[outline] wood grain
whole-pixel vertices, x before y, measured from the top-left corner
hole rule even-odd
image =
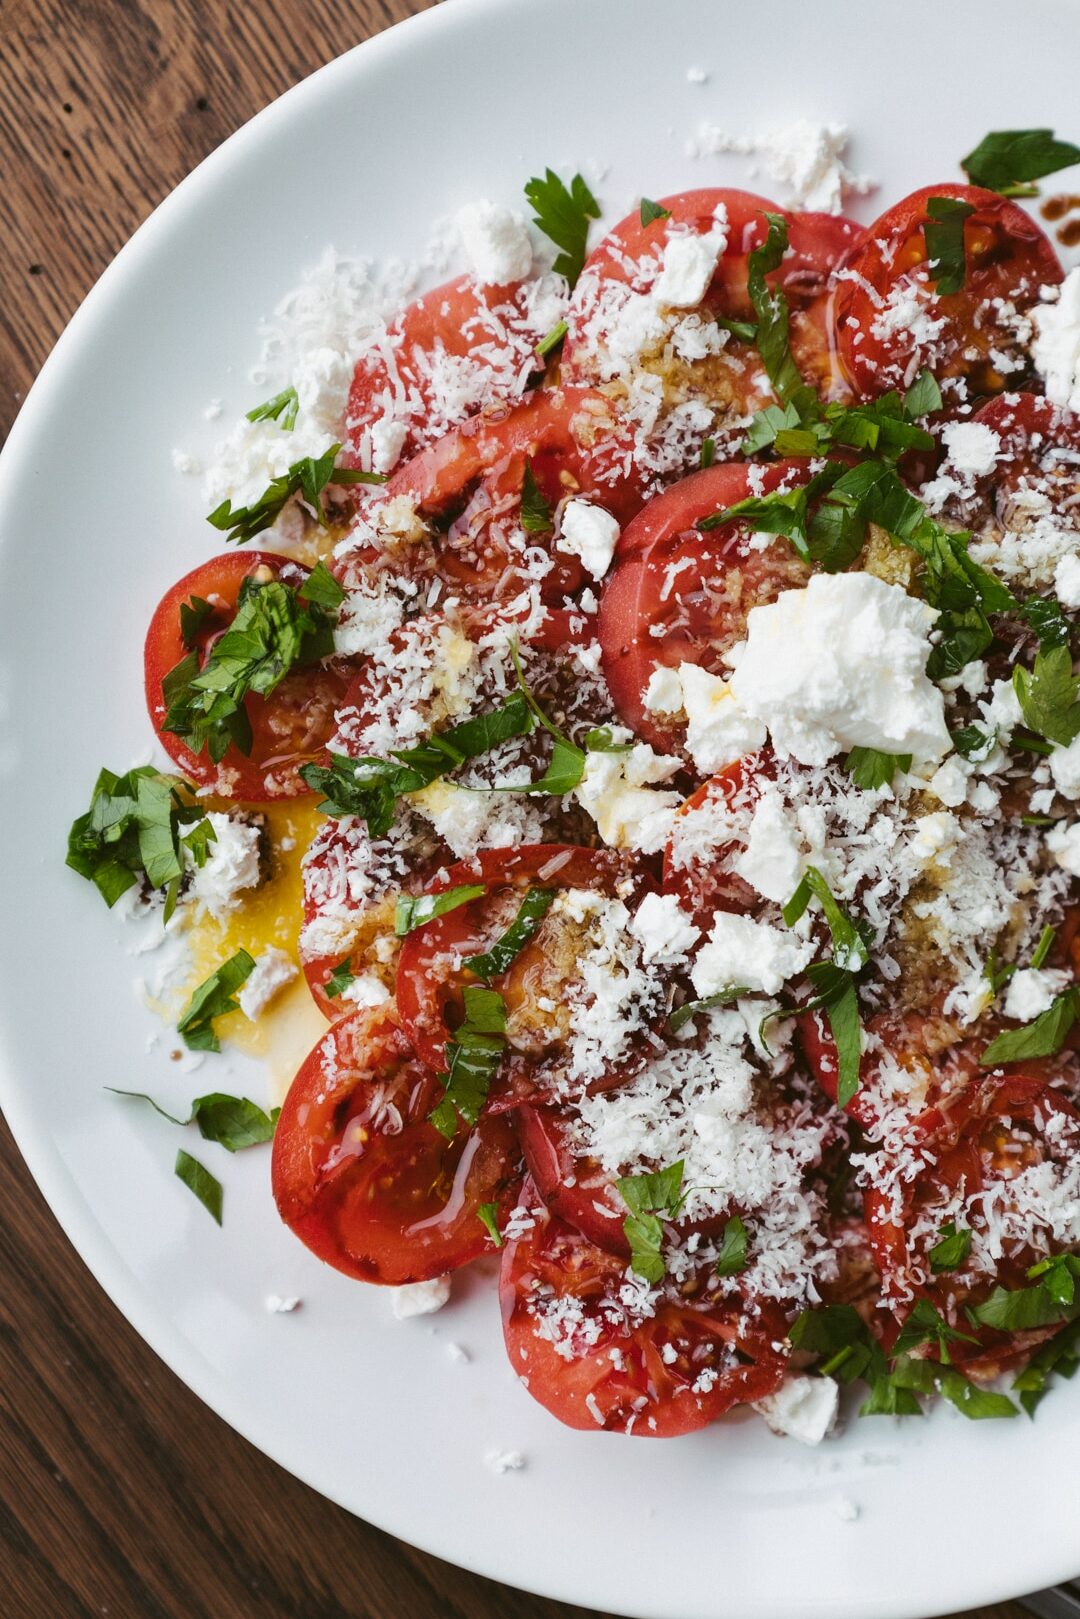
[[[202,1406],[152,1354],[103,1295],[66,1243],[3,1129],[0,1147],[0,1610],[9,1619],[365,1619],[579,1619],[586,1611],[512,1592],[410,1549],[330,1505],[260,1455]],[[229,133],[296,80],[366,36],[425,6],[420,0],[0,0],[0,436],[6,433],[30,382],[83,295],[132,231],[175,184]],[[984,1610],[970,1619],[1023,1619],[1013,1604]]]

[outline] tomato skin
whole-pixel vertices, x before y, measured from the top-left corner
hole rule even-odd
[[[275,1133],[272,1162],[273,1191],[281,1218],[320,1259],[358,1280],[393,1285],[431,1279],[463,1265],[495,1246],[475,1211],[481,1203],[496,1202],[502,1220],[516,1201],[520,1181],[518,1147],[509,1119],[483,1117],[471,1132],[463,1129],[449,1142],[427,1120],[443,1091],[435,1078],[416,1058],[393,1013],[381,1008],[354,1012],[336,1023],[303,1063],[287,1095]]]
[[[609,1178],[592,1160],[583,1161],[568,1150],[558,1109],[525,1105],[518,1108],[518,1130],[527,1168],[545,1205],[551,1212],[605,1252],[630,1260],[630,1247],[622,1228],[627,1212]],[[602,1208],[610,1209],[610,1214],[601,1213]]]
[[[584,1236],[536,1205],[536,1191],[526,1183],[521,1202],[534,1213],[534,1229],[506,1244],[501,1264],[500,1295],[505,1340],[511,1364],[534,1398],[567,1426],[588,1431],[620,1431],[646,1437],[669,1437],[703,1428],[735,1405],[763,1398],[777,1389],[786,1363],[771,1345],[783,1337],[784,1325],[771,1323],[751,1332],[740,1332],[736,1322],[741,1306],[709,1298],[707,1280],[696,1297],[676,1304],[661,1301],[652,1317],[635,1326],[602,1313],[600,1305],[615,1298],[627,1275],[622,1261],[594,1246]],[[592,1341],[566,1359],[536,1328],[533,1310],[538,1299],[547,1302],[574,1301],[588,1319]],[[704,1370],[717,1373],[710,1387],[693,1388]],[[752,1359],[738,1362],[727,1352],[735,1346]],[[670,1364],[661,1353],[668,1345],[676,1354]]]
[[[531,886],[596,889],[609,893],[634,870],[633,860],[617,851],[546,844],[523,846],[514,850],[488,850],[447,869],[424,892],[438,893],[463,884],[483,884],[488,894],[415,928],[402,943],[397,976],[397,1003],[402,1022],[419,1056],[434,1069],[444,1066],[448,1032],[463,1016],[463,988],[476,981],[463,965],[464,958],[485,951],[502,930],[484,922],[491,895],[508,890],[524,893]],[[537,938],[520,952],[508,972],[491,983],[509,997],[508,1006],[530,999],[532,975],[543,963],[543,943]],[[535,1084],[532,1061],[515,1062],[512,1052],[505,1063],[513,1086],[531,1095]]]
[[[310,571],[271,552],[233,551],[208,560],[179,580],[163,597],[151,619],[144,650],[145,691],[150,716],[162,745],[187,778],[229,800],[255,803],[307,795],[310,791],[297,772],[301,764],[321,760],[334,728],[334,717],[347,689],[351,671],[342,663],[333,662],[290,671],[267,699],[250,693],[243,702],[254,734],[250,757],[231,745],[218,766],[204,753],[196,754],[178,737],[163,728],[167,707],[162,694],[163,679],[189,653],[180,634],[180,607],[194,596],[210,601],[215,611],[201,626],[194,646],[204,660],[212,641],[233,621],[242,582],[258,568],[268,568],[285,583],[297,587]]]
[[[859,397],[870,400],[891,387],[907,387],[925,362],[939,379],[966,378],[975,394],[997,393],[1006,385],[1006,377],[993,368],[989,350],[1002,344],[1004,336],[995,322],[981,326],[974,320],[986,299],[1001,298],[1011,301],[1022,312],[1037,301],[1041,285],[1060,283],[1064,273],[1052,245],[1032,218],[1016,204],[981,188],[953,183],[920,188],[885,211],[848,255],[832,295],[830,318],[833,339],[843,373]],[[876,336],[870,329],[892,290],[917,276],[928,261],[924,232],[928,200],[939,196],[969,203],[975,211],[963,223],[967,275],[960,292],[938,296],[933,305],[933,318],[946,321],[934,340],[940,358],[922,355],[912,335],[910,320],[889,335]]]
[[[771,778],[773,771],[771,750],[737,760],[699,786],[680,808],[664,853],[662,892],[674,894],[699,928],[708,934],[717,911],[747,915],[762,904],[762,895],[736,873],[718,869],[735,844],[731,843],[714,848],[709,865],[698,863],[680,864],[675,858],[680,820],[718,797],[728,804],[740,797],[750,805],[756,797],[756,782]]]
[[[617,712],[627,725],[661,752],[673,752],[678,744],[676,731],[644,707],[644,694],[653,671],[660,666],[676,667],[685,660],[714,672],[722,665],[725,652],[744,635],[746,614],[753,605],[774,599],[784,589],[803,587],[810,572],[782,538],[760,552],[749,547],[753,521],[739,519],[703,533],[695,523],[753,493],[766,494],[787,483],[790,488],[810,480],[809,465],[803,461],[780,461],[763,467],[730,462],[692,474],[649,502],[620,538],[615,568],[608,578],[601,597],[599,627],[603,668]],[[717,588],[721,582],[731,586],[726,594]]]
[[[346,411],[346,433],[356,453],[370,457],[369,437],[372,425],[387,414],[399,421],[404,400],[412,405],[399,459],[409,459],[449,425],[440,417],[433,423],[435,391],[431,367],[447,358],[471,364],[476,370],[474,394],[462,414],[469,415],[523,389],[523,372],[542,333],[530,333],[524,320],[523,282],[500,287],[484,286],[468,276],[438,286],[408,304],[389,325],[385,343],[362,357],[355,368]],[[479,339],[498,333],[498,347],[507,349],[507,376],[490,372],[487,380],[473,356]],[[544,361],[536,359],[534,370],[542,373]],[[393,366],[386,361],[387,352],[393,352]]]

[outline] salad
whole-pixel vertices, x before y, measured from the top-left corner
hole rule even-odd
[[[841,1385],[862,1383],[861,1412],[915,1415],[939,1395],[969,1418],[1013,1418],[1076,1367],[1080,1329],[1080,980],[1080,682],[1072,667],[1080,608],[1080,283],[1021,201],[1080,152],[1045,131],[991,133],[964,161],[965,181],[930,185],[893,204],[870,226],[715,187],[649,200],[604,231],[590,185],[548,171],[524,187],[533,218],[482,200],[456,220],[470,272],[356,325],[341,350],[308,345],[291,380],[239,425],[211,521],[224,548],[168,589],[150,620],[144,659],[148,713],[172,768],[103,772],[70,835],[69,866],[183,946],[185,982],[162,1009],[197,1054],[274,1029],[285,1002],[324,1020],[279,1109],[216,1092],[196,1098],[186,1123],[232,1151],[272,1140],[272,1190],[280,1216],[316,1256],[357,1280],[392,1287],[402,1314],[440,1306],[458,1267],[495,1255],[507,1352],[523,1389],[569,1426],[649,1436],[681,1435],[749,1403],[777,1430],[814,1443],[834,1426]],[[203,1160],[181,1150],[176,1171],[220,1221],[224,1191]]]

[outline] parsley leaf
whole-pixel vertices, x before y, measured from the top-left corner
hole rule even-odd
[[[580,782],[584,774],[586,761],[585,753],[552,723],[531,691],[525,679],[516,643],[511,645],[510,651],[520,695],[534,718],[553,739],[552,754],[543,775],[535,782],[492,789],[514,793],[534,793],[561,796],[573,790]]]
[[[779,399],[785,404],[805,386],[789,349],[789,314],[787,300],[783,292],[769,287],[765,276],[779,268],[788,247],[787,225],[782,215],[765,211],[764,216],[768,226],[765,241],[748,255],[747,290],[757,318],[756,342],[767,374]]]
[[[220,1044],[213,1026],[213,1020],[237,1009],[239,1004],[234,995],[247,979],[256,964],[249,953],[242,949],[237,951],[196,988],[177,1024],[177,1031],[191,1050],[219,1052]]]
[[[702,471],[714,465],[716,454],[716,442],[712,437],[707,437],[702,441],[699,458],[699,467]]]
[[[148,1102],[161,1116],[181,1127],[196,1123],[203,1138],[221,1145],[231,1153],[272,1140],[280,1108],[273,1108],[269,1114],[251,1100],[222,1093],[213,1093],[194,1099],[187,1118],[180,1119],[170,1114],[148,1094],[107,1087],[114,1094]]]
[[[675,1034],[688,1022],[699,1013],[721,1005],[728,1004],[750,994],[745,986],[724,986],[720,991],[700,999],[687,1001],[670,1013],[667,1020],[668,1031]]]
[[[611,728],[607,726],[590,729],[583,738],[585,749],[590,752],[622,753],[633,751],[634,742],[616,742]]]
[[[530,459],[526,459],[522,486],[520,515],[522,528],[528,533],[551,533],[554,525],[552,509],[536,482]]]
[[[190,650],[195,646],[201,626],[214,611],[212,604],[204,599],[193,595],[188,601],[181,603],[179,611],[181,638],[186,649]]]
[[[1038,187],[1030,183],[1080,161],[1080,147],[1056,139],[1051,129],[991,131],[961,163],[971,183],[1013,197],[1038,195]]]
[[[273,525],[290,499],[298,494],[322,525],[326,524],[321,497],[327,486],[358,483],[381,484],[387,482],[384,475],[337,467],[335,463],[342,446],[335,442],[319,457],[305,457],[290,465],[285,473],[272,480],[261,496],[249,506],[234,509],[227,497],[208,517],[208,521],[218,529],[226,532],[228,542],[243,544]]]
[[[197,653],[191,652],[164,677],[161,691],[168,707],[162,728],[179,737],[196,753],[207,752],[214,763],[219,763],[231,744],[247,755],[252,747],[252,731],[243,702],[248,693],[268,697],[292,667],[313,664],[333,653],[333,621],[318,603],[303,604],[299,591],[277,579],[265,582],[249,577],[241,587],[236,614],[228,629],[214,642],[202,668]]]
[[[1073,673],[1072,658],[1066,646],[1055,646],[1048,650],[1040,648],[1031,671],[1017,665],[1013,671],[1013,685],[1026,725],[1034,732],[1052,742],[1067,746],[1080,734],[1080,703],[1077,699],[1080,683]]]
[[[75,820],[69,832],[66,864],[96,886],[109,907],[143,875],[153,889],[168,889],[165,920],[169,920],[186,867],[183,847],[189,848],[195,866],[203,865],[215,834],[201,804],[194,800],[193,789],[179,777],[165,775],[148,765],[118,775],[104,768],[96,781],[89,811]]]
[[[788,927],[793,927],[806,911],[812,897],[817,899],[822,909],[833,940],[835,965],[845,972],[860,972],[868,963],[869,957],[866,944],[857,927],[833,895],[820,871],[815,867],[809,866],[791,898],[782,908],[783,920]]]
[[[181,1149],[176,1156],[174,1173],[194,1194],[218,1224],[222,1225],[223,1189],[220,1182],[197,1160]]]
[[[1020,1404],[1031,1418],[1043,1397],[1054,1374],[1068,1378],[1072,1377],[1080,1364],[1080,1318],[1066,1326],[1035,1353],[1027,1365],[1013,1381],[1012,1388],[1019,1393]]]
[[[935,377],[928,369],[924,368],[904,394],[903,413],[908,422],[916,421],[941,409],[943,403],[940,388]]]
[[[270,420],[276,421],[283,430],[290,431],[294,428],[299,408],[299,401],[296,387],[290,385],[272,398],[248,411],[245,418],[251,422]]]
[[[1020,609],[1020,616],[1034,631],[1043,649],[1068,645],[1071,637],[1071,625],[1056,600],[1034,597],[1025,602]]]
[[[494,1202],[486,1202],[478,1205],[476,1212],[478,1217],[488,1232],[493,1242],[497,1248],[502,1248],[504,1244],[504,1239],[497,1223],[498,1204]]]
[[[351,958],[347,957],[337,966],[325,982],[324,990],[328,998],[335,999],[342,995],[356,979],[357,975],[352,971]]]
[[[735,1215],[726,1222],[717,1259],[714,1267],[716,1274],[722,1277],[729,1277],[742,1273],[747,1267],[747,1230],[740,1216]]]
[[[856,786],[864,790],[874,790],[890,784],[897,770],[906,771],[911,767],[912,755],[894,755],[871,748],[856,746],[851,749],[845,759],[844,765]]]
[[[933,1305],[926,1298],[918,1300],[904,1321],[894,1346],[894,1355],[901,1356],[927,1343],[936,1346],[941,1361],[947,1365],[950,1359],[949,1346],[953,1342],[977,1343],[976,1339],[949,1326]]]
[[[928,256],[930,273],[939,295],[957,294],[964,286],[965,272],[964,222],[975,210],[973,205],[958,199],[943,197],[930,197],[925,208],[930,217],[924,227],[924,234]]]
[[[536,346],[535,352],[540,358],[545,358],[561,345],[569,330],[568,323],[564,320],[560,320],[540,341]]]
[[[656,221],[661,219],[670,218],[670,211],[654,201],[643,196],[640,201],[640,222],[642,227],[647,227]]]
[[[972,725],[950,733],[951,740],[956,751],[973,762],[981,762],[989,758],[997,743],[997,732],[995,727],[988,732],[981,731],[977,726]]]
[[[955,1270],[961,1267],[966,1260],[971,1249],[972,1231],[958,1227],[951,1220],[943,1225],[939,1234],[939,1241],[930,1248],[929,1253],[930,1266],[933,1273],[938,1274]]]
[[[416,896],[399,895],[396,903],[394,932],[399,937],[403,937],[424,924],[486,894],[486,888],[482,885],[460,885],[435,894],[423,894]]]
[[[465,964],[473,975],[485,982],[504,973],[537,932],[555,897],[555,890],[541,887],[530,887],[523,899],[514,920],[487,952],[467,958]]]
[[[1029,963],[1030,969],[1040,969],[1045,963],[1053,946],[1057,929],[1047,923],[1041,934]]]
[[[481,986],[467,985],[463,991],[465,1017],[446,1046],[448,1068],[444,1076],[445,1089],[443,1098],[429,1116],[430,1121],[441,1134],[452,1140],[457,1131],[459,1119],[471,1127],[476,1124],[505,1051],[506,1008],[502,996],[496,991]]]
[[[987,1046],[980,1058],[980,1065],[988,1067],[1053,1055],[1061,1050],[1080,1012],[1080,987],[1073,986],[1054,998],[1050,1006],[1029,1024],[1001,1033]]]
[[[524,190],[526,198],[534,210],[534,223],[560,250],[553,264],[554,272],[565,276],[571,287],[575,285],[583,267],[587,246],[589,222],[600,218],[600,207],[580,174],[574,174],[569,187],[548,167],[543,178],[533,177],[526,183]]]
[[[824,1011],[837,1050],[838,1070],[837,1103],[843,1109],[859,1089],[862,1048],[862,1034],[857,995],[852,973],[837,966],[834,961],[810,965],[808,975],[819,992],[814,1004]]]
[[[336,614],[346,596],[346,590],[332,574],[324,561],[320,559],[296,593],[303,601],[323,607]]]
[[[615,1187],[630,1212],[623,1222],[623,1230],[631,1249],[630,1269],[652,1284],[659,1282],[665,1274],[665,1266],[661,1251],[663,1230],[658,1211],[670,1216],[677,1213],[681,1200],[684,1163],[679,1161],[659,1171],[615,1180]]]
[[[1080,1313],[1080,1306],[1075,1299],[1075,1278],[1080,1275],[1080,1257],[1073,1255],[1058,1255],[1031,1267],[1027,1274],[1033,1285],[1015,1289],[997,1286],[983,1302],[968,1312],[974,1323],[1005,1332],[1018,1332],[1053,1324],[1059,1321],[1072,1320]]]

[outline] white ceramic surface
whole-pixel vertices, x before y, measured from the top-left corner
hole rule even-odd
[[[41,374],[0,460],[0,782],[5,926],[0,931],[0,1101],[32,1170],[72,1241],[116,1303],[187,1384],[250,1440],[326,1495],[420,1547],[499,1579],[598,1608],[657,1619],[910,1619],[1034,1588],[1080,1569],[1080,1381],[1053,1391],[1033,1422],[972,1424],[946,1409],[923,1422],[863,1421],[817,1453],[772,1438],[755,1419],[660,1444],[564,1431],[517,1386],[502,1353],[494,1288],[482,1276],[466,1279],[452,1308],[426,1321],[394,1322],[385,1297],[324,1270],[279,1225],[270,1202],[266,1153],[200,1153],[226,1183],[226,1224],[220,1232],[170,1172],[177,1134],[164,1120],[103,1095],[103,1084],[154,1089],[178,1102],[228,1079],[223,1067],[184,1075],[144,1044],[151,1024],[133,997],[120,924],[62,863],[65,833],[103,761],[124,769],[149,742],[138,668],[146,617],[164,585],[215,547],[195,483],[171,471],[170,447],[191,442],[208,399],[223,393],[232,412],[250,404],[255,323],[330,239],[345,251],[415,254],[432,219],[480,193],[518,203],[521,183],[541,166],[611,165],[597,188],[611,221],[638,197],[714,181],[747,183],[745,161],[688,158],[684,143],[702,118],[739,132],[801,115],[844,120],[854,129],[853,165],[882,179],[881,198],[947,176],[989,125],[1051,124],[1076,137],[1080,8],[1066,0],[909,0],[901,6],[779,0],[756,12],[703,0],[454,0],[351,52],[284,97],[215,153],[136,234],[83,306]],[[482,1460],[488,1449],[521,1449],[526,1469],[497,1477]],[[269,1292],[301,1294],[295,1315],[267,1314]],[[468,1348],[467,1365],[450,1358],[448,1342]],[[688,82],[689,67],[708,69],[706,85]]]

